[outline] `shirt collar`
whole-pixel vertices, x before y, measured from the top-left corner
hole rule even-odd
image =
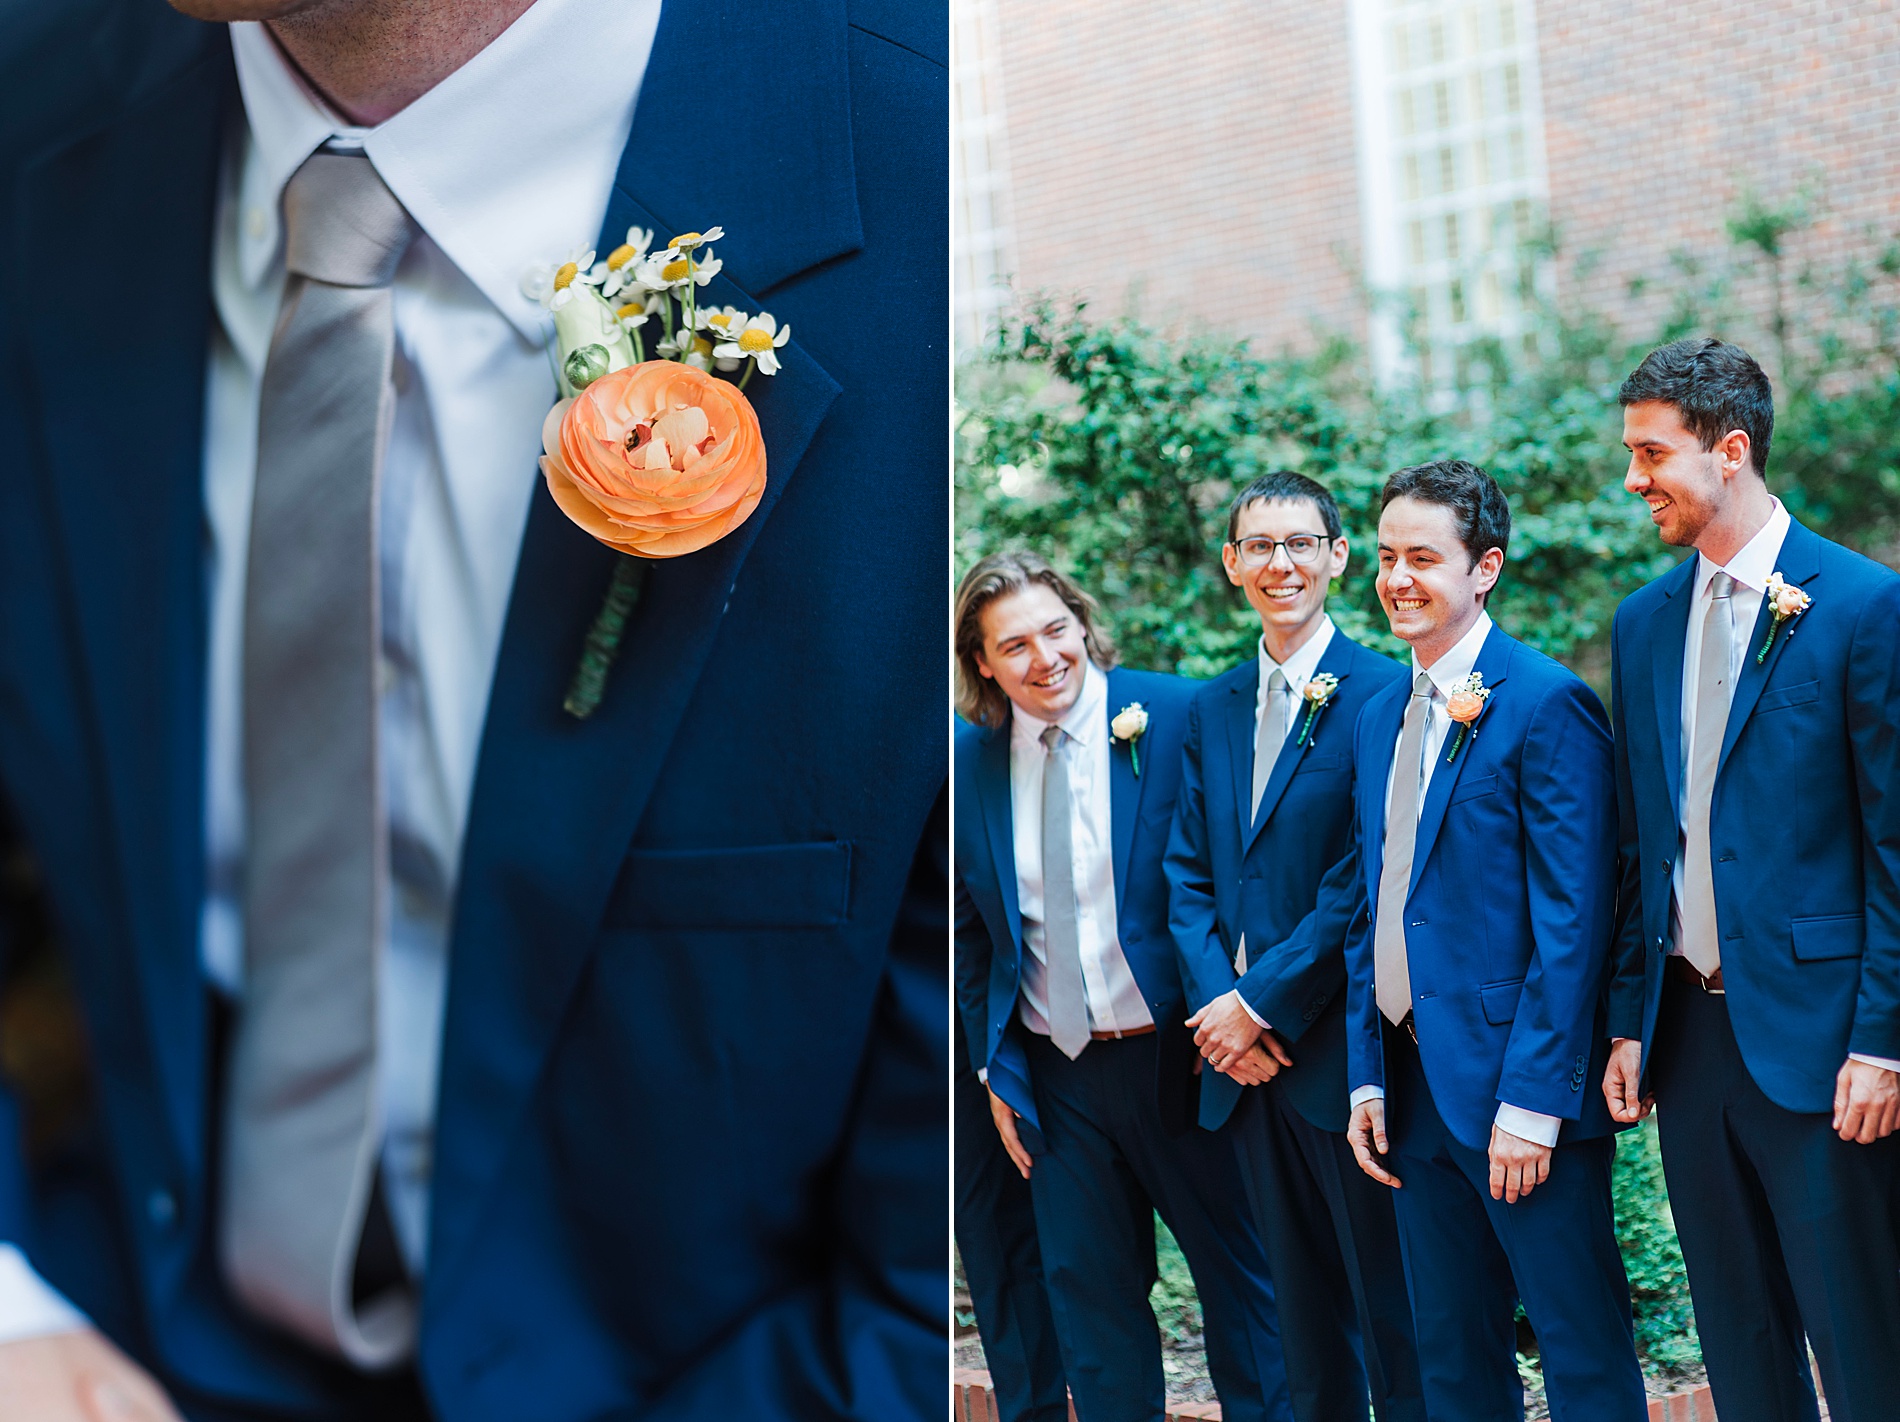
[[[1448,699],[1452,690],[1470,675],[1493,623],[1487,611],[1481,609],[1479,617],[1458,643],[1428,669],[1420,668],[1415,652],[1412,661],[1413,682],[1420,670],[1425,670],[1437,695]]]
[[[1322,614],[1321,625],[1310,638],[1283,663],[1275,662],[1269,653],[1263,635],[1258,646],[1261,688],[1265,687],[1274,669],[1281,671],[1289,688],[1297,694],[1315,674],[1319,663],[1330,644],[1336,629],[1329,615]]]
[[[1770,517],[1761,530],[1725,565],[1715,564],[1706,555],[1698,553],[1695,590],[1698,600],[1704,595],[1716,572],[1725,571],[1738,583],[1758,593],[1764,593],[1791,524],[1791,517],[1778,499],[1772,499],[1773,507]]]
[[[247,287],[260,288],[281,256],[281,197],[286,183],[310,154],[334,137],[360,148],[424,232],[525,337],[540,344],[550,326],[546,311],[519,290],[526,269],[594,242],[605,213],[657,27],[660,0],[539,0],[460,69],[385,122],[370,129],[354,128],[333,112],[299,75],[260,22],[231,23],[231,42],[250,133],[239,186],[240,275]]]
[[[1081,663],[1084,672],[1081,690],[1075,702],[1059,722],[1053,723],[1038,718],[1012,704],[1012,739],[1020,744],[1039,746],[1040,738],[1049,725],[1058,723],[1071,738],[1084,745],[1091,743],[1095,735],[1105,728],[1104,709],[1107,695],[1106,674],[1086,659]]]

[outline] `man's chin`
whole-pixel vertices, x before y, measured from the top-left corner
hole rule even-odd
[[[167,0],[171,7],[190,18],[217,23],[272,20],[309,7],[320,0]]]

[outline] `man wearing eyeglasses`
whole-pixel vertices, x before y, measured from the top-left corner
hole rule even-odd
[[[1297,473],[1276,472],[1252,481],[1232,502],[1222,565],[1261,619],[1258,654],[1198,691],[1188,714],[1180,794],[1166,863],[1173,935],[1206,1069],[1201,1076],[1199,1124],[1232,1136],[1276,1286],[1291,1397],[1299,1422],[1365,1422],[1369,1400],[1382,1422],[1425,1418],[1411,1318],[1390,1193],[1359,1171],[1345,1134],[1349,1115],[1344,1016],[1344,940],[1359,868],[1352,850],[1353,728],[1360,708],[1373,694],[1404,678],[1400,666],[1340,633],[1325,611],[1330,584],[1346,569],[1349,553],[1336,502],[1323,486]]]

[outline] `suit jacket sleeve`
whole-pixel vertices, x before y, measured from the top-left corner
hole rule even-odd
[[[1234,971],[1218,929],[1201,760],[1201,704],[1197,701],[1189,706],[1184,742],[1180,785],[1164,864],[1169,896],[1169,928],[1181,967],[1183,986],[1191,1013],[1234,987]]]
[[[943,1009],[948,857],[946,796],[940,795],[916,855],[890,942],[886,970],[842,1146],[829,1167],[833,1246],[825,1278],[771,1301],[700,1358],[641,1413],[642,1422],[694,1422],[707,1418],[837,1417],[872,1422],[940,1417],[943,1362],[944,1183],[949,1177],[948,1030]]]
[[[1641,890],[1643,867],[1641,863],[1638,821],[1629,759],[1630,713],[1621,666],[1623,620],[1619,612],[1612,634],[1612,694],[1613,746],[1618,836],[1618,863],[1617,920],[1612,949],[1611,979],[1608,997],[1608,1034],[1613,1038],[1634,1038],[1641,1035],[1646,1003],[1646,934]]]
[[[1863,870],[1866,897],[1865,944],[1849,1052],[1890,1059],[1900,1058],[1900,629],[1900,580],[1885,577],[1860,613],[1849,653],[1847,714],[1861,811]]]
[[[986,1065],[988,1041],[988,990],[993,954],[990,934],[959,871],[954,877],[954,955],[956,1006],[961,1015],[974,1069],[981,1071]]]
[[[1600,704],[1582,681],[1566,677],[1546,693],[1532,715],[1522,751],[1519,794],[1533,951],[1504,1057],[1498,1100],[1558,1118],[1578,1119],[1585,1098],[1570,1085],[1577,1061],[1590,1061],[1597,1038],[1597,1009],[1605,986],[1614,913],[1617,835],[1612,742]]]
[[[1331,1002],[1344,988],[1346,975],[1345,948],[1348,934],[1363,902],[1362,867],[1355,845],[1324,875],[1315,905],[1284,943],[1259,954],[1239,981],[1239,992],[1256,1013],[1289,1041],[1296,1041],[1316,1017],[1315,1004],[1320,998]]]

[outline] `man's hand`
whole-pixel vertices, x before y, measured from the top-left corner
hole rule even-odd
[[[1347,1131],[1348,1139],[1356,1159],[1364,1172],[1379,1182],[1395,1188],[1401,1188],[1401,1181],[1380,1163],[1388,1150],[1383,1099],[1372,1099],[1364,1102],[1353,1108]]]
[[[1249,1086],[1264,1084],[1292,1063],[1283,1046],[1271,1032],[1265,1032],[1262,1038],[1237,1058],[1229,1058],[1228,1064],[1217,1069],[1240,1085]]]
[[[1832,1124],[1844,1141],[1868,1144],[1890,1135],[1900,1123],[1900,1073],[1849,1058],[1838,1072]]]
[[[1491,1198],[1515,1203],[1549,1178],[1553,1148],[1539,1145],[1493,1125],[1489,1147],[1490,1172],[1489,1179]]]
[[[1187,1019],[1186,1025],[1195,1030],[1195,1042],[1203,1057],[1219,1070],[1226,1070],[1230,1062],[1237,1063],[1262,1036],[1263,1030],[1242,1004],[1237,989],[1215,999]],[[1276,1043],[1271,1050],[1287,1066],[1291,1060]]]
[[[1030,1176],[1033,1159],[1022,1144],[1016,1125],[1017,1115],[1010,1106],[993,1092],[989,1091],[989,1102],[993,1120],[1009,1157],[1026,1181]]]
[[[157,1383],[95,1330],[85,1329],[37,1336],[0,1344],[0,1418],[7,1422],[182,1422]]]
[[[1620,1122],[1633,1124],[1645,1118],[1653,1108],[1654,1096],[1639,1097],[1642,1045],[1639,1039],[1619,1038],[1613,1042],[1603,1083],[1603,1090],[1612,1118]]]

